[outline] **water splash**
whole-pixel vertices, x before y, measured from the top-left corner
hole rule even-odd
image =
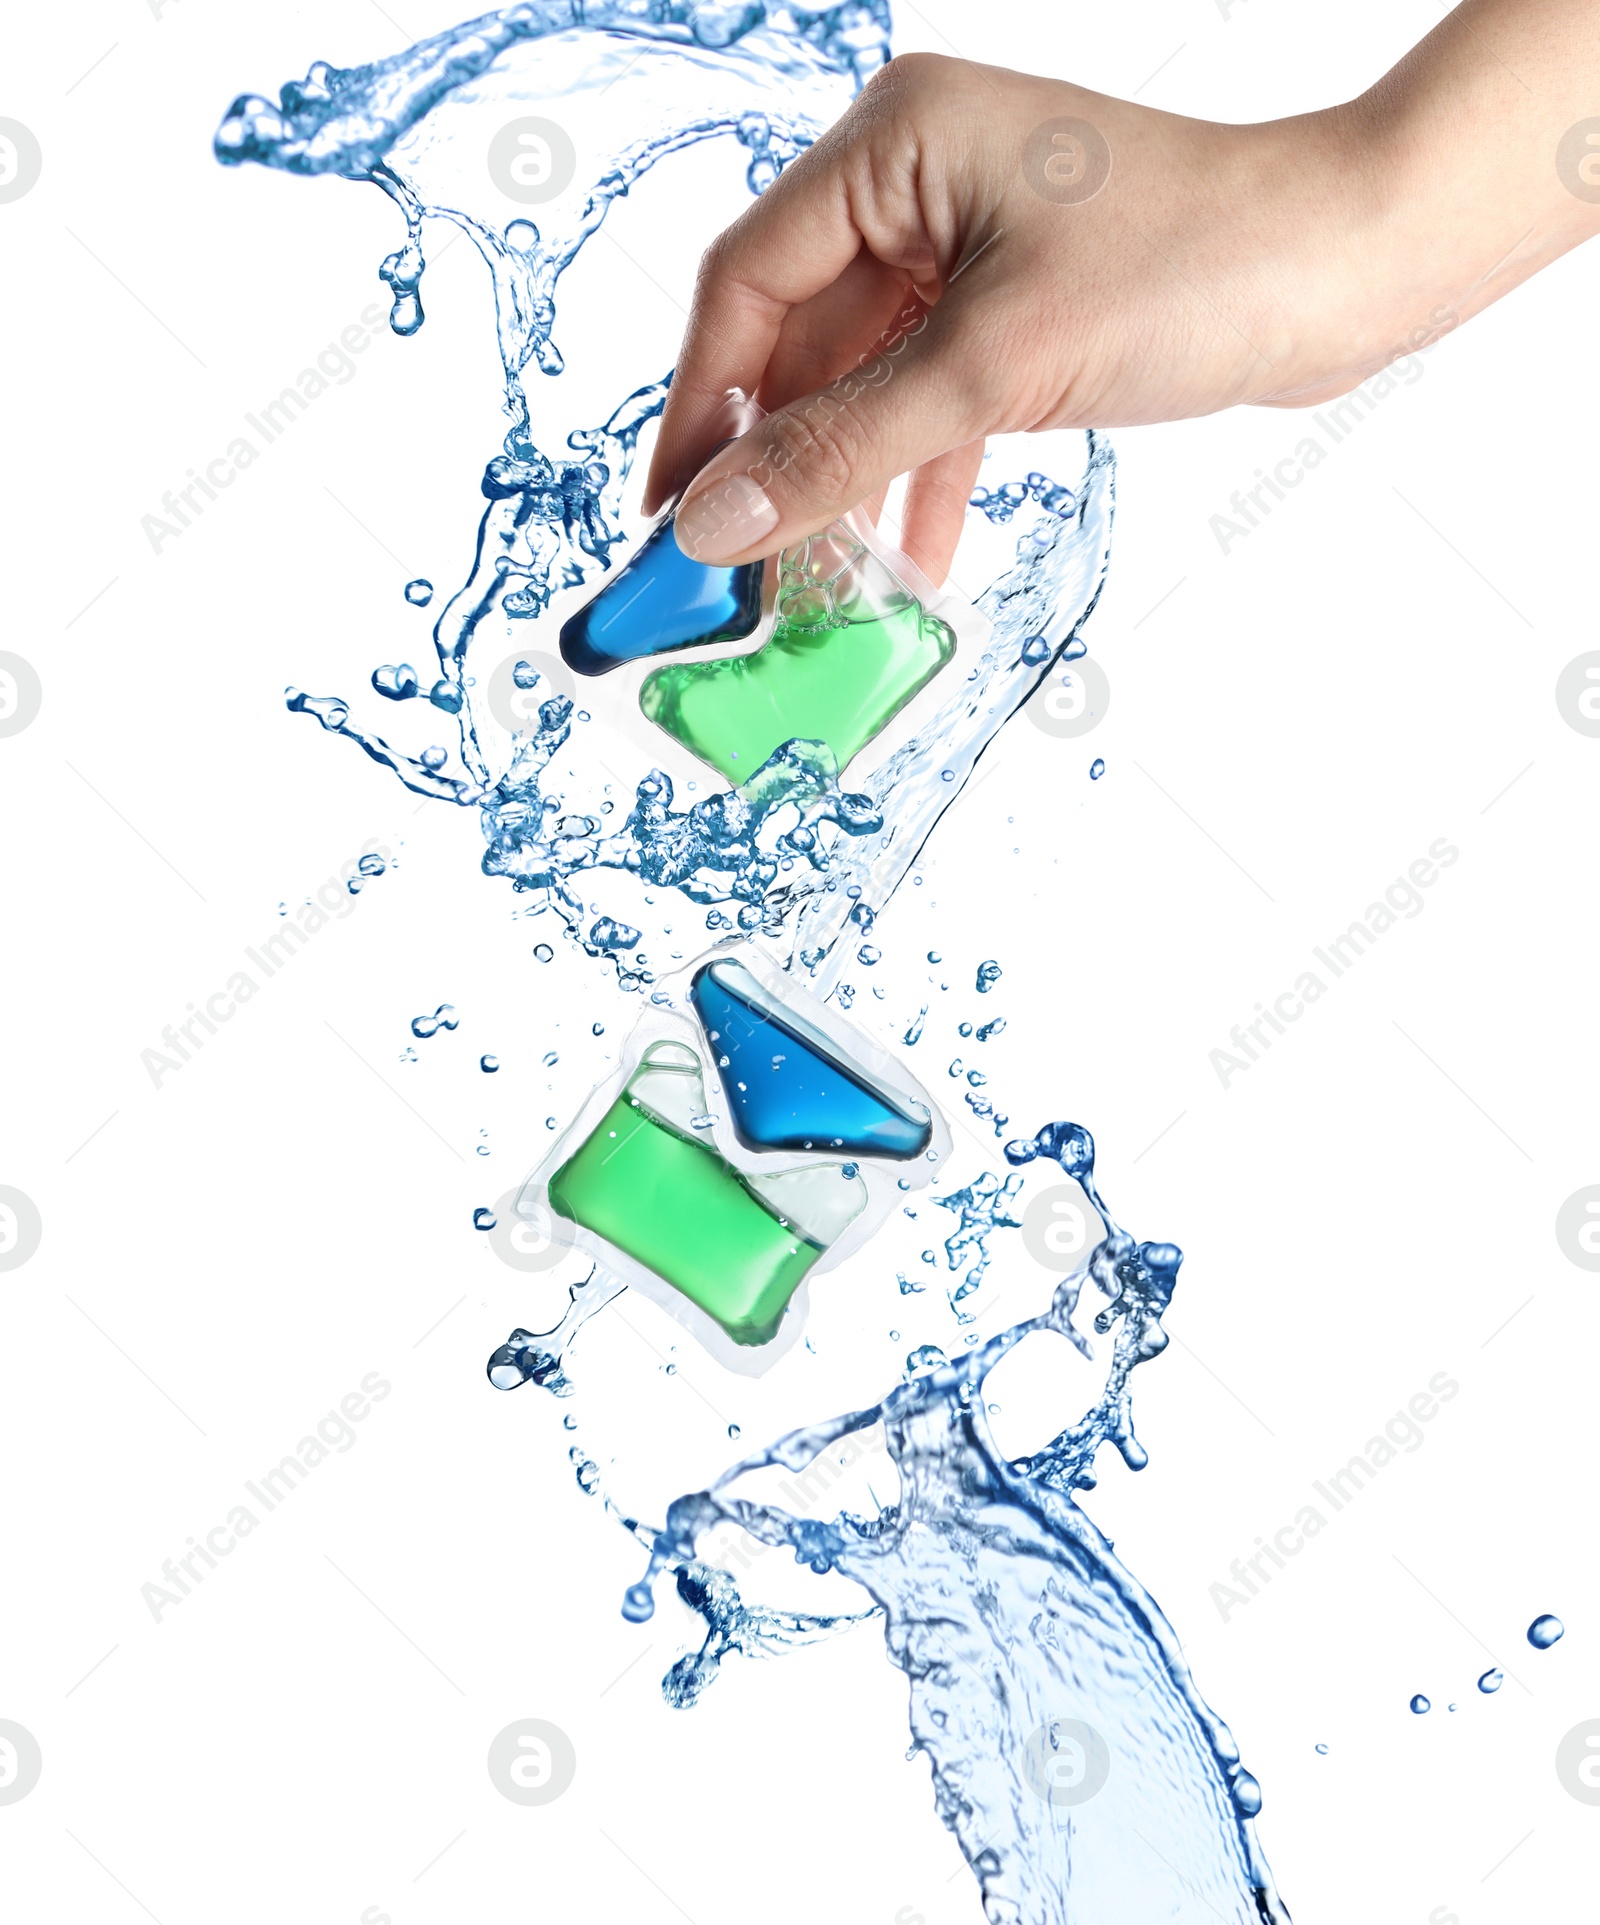
[[[994,737],[1058,662],[1077,658],[1106,573],[1114,499],[1114,456],[1095,435],[1075,489],[1036,473],[973,498],[990,524],[1020,523],[1014,561],[981,598],[989,642],[928,722],[845,792],[822,745],[790,740],[741,786],[680,804],[665,773],[640,770],[624,817],[582,752],[583,713],[556,687],[515,727],[496,714],[481,660],[569,589],[598,579],[628,535],[623,503],[641,433],[664,405],[666,377],[634,388],[596,425],[534,435],[545,393],[528,382],[561,372],[556,300],[561,277],[622,197],[664,159],[704,140],[731,139],[748,154],[747,185],[762,192],[888,56],[884,0],[817,8],[792,0],[529,0],[361,68],[316,66],[272,103],[250,94],[233,103],[216,137],[218,159],[375,184],[399,209],[405,233],[380,266],[398,335],[424,326],[425,222],[442,219],[472,239],[491,276],[508,430],[482,472],[483,508],[470,570],[434,619],[435,674],[397,660],[374,671],[373,690],[400,723],[420,714],[452,739],[405,749],[354,717],[343,696],[289,690],[286,700],[423,796],[479,812],[484,870],[559,919],[569,941],[635,991],[653,986],[634,909],[593,901],[602,881],[663,890],[706,909],[707,926],[782,937],[819,992],[850,1002],[840,969],[892,898]],[[675,1663],[663,1688],[673,1704],[694,1703],[730,1652],[760,1656],[876,1615],[909,1686],[914,1745],[929,1758],[938,1808],[976,1872],[993,1925],[1096,1916],[1186,1916],[1197,1906],[1229,1924],[1284,1918],[1252,1833],[1261,1794],[1226,1730],[1201,1704],[1167,1623],[1078,1505],[1105,1442],[1141,1468],[1128,1388],[1132,1369],[1159,1354],[1181,1252],[1125,1233],[1099,1202],[1089,1132],[1060,1123],[1005,1151],[1014,1166],[1047,1156],[1079,1181],[1109,1229],[1086,1263],[1059,1284],[1049,1310],[957,1355],[920,1345],[883,1401],[786,1436],[670,1506],[659,1531],[613,1509],[591,1456],[573,1446],[575,1477],[650,1548],[650,1570],[623,1601],[628,1617],[647,1617],[663,1570],[707,1626],[703,1645]],[[988,1372],[1028,1336],[1049,1330],[1094,1354],[1074,1316],[1088,1284],[1104,1299],[1090,1327],[1111,1342],[1105,1382],[1095,1405],[1030,1457],[1009,1463],[995,1447],[981,1393]],[[740,1480],[768,1466],[803,1473],[819,1453],[879,1425],[901,1484],[896,1504],[824,1521],[735,1494]],[[872,1609],[840,1617],[756,1608],[697,1549],[719,1521],[864,1587]],[[483,185],[483,133],[556,102],[586,171],[532,219],[512,218]],[[572,1396],[568,1356],[581,1330],[623,1287],[597,1271],[572,1288],[565,1317],[545,1335],[518,1328],[489,1361],[491,1382]],[[988,1234],[1014,1226],[1015,1177],[984,1173],[939,1203],[958,1215],[945,1252],[975,1290],[989,1262]],[[973,1071],[963,1093],[974,1114],[1002,1128]],[[515,687],[540,692],[539,669],[519,662]],[[406,600],[431,607],[434,592],[418,577]],[[1000,968],[986,962],[975,986],[991,990]]]
[[[914,1746],[930,1760],[937,1806],[977,1874],[991,1925],[1083,1918],[1214,1916],[1230,1925],[1286,1920],[1253,1834],[1262,1794],[1226,1728],[1201,1703],[1167,1621],[1076,1503],[1073,1492],[1094,1486],[1096,1454],[1109,1441],[1135,1469],[1145,1461],[1132,1431],[1128,1376],[1167,1346],[1162,1324],[1182,1257],[1172,1244],[1140,1243],[1117,1225],[1094,1186],[1092,1139],[1075,1125],[1055,1124],[1019,1150],[1052,1155],[1083,1187],[1109,1229],[1084,1266],[1060,1284],[1050,1307],[955,1361],[914,1353],[905,1380],[877,1404],[795,1432],[736,1464],[707,1489],[676,1499],[652,1545],[649,1572],[624,1599],[626,1616],[647,1618],[656,1574],[700,1569],[698,1545],[717,1524],[732,1523],[761,1543],[790,1548],[799,1564],[855,1578],[881,1608],[889,1654],[908,1677]],[[1088,1346],[1073,1320],[1082,1288],[1092,1282],[1105,1301],[1092,1326],[1114,1337],[1102,1396],[1084,1416],[1028,1459],[1009,1463],[995,1445],[981,1393],[987,1374],[1026,1337],[1048,1330]],[[740,1480],[775,1465],[799,1474],[831,1447],[880,1424],[900,1483],[899,1502],[863,1519],[846,1513],[826,1522],[735,1494]],[[707,1619],[707,1651],[722,1651],[722,1629],[740,1610],[734,1587],[683,1589],[678,1590]],[[674,1667],[668,1694],[679,1703],[709,1683],[692,1652]]]

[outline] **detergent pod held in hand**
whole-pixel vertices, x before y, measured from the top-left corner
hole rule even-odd
[[[950,1152],[949,1132],[927,1094],[887,1053],[744,942],[726,946],[661,986],[668,1000],[643,1014],[612,1077],[602,1084],[525,1185],[517,1207],[536,1210],[558,1240],[585,1251],[604,1270],[650,1295],[731,1370],[758,1375],[797,1341],[806,1318],[808,1280],[834,1268],[870,1238],[905,1194],[930,1182]]]
[[[674,502],[624,564],[584,606],[565,620],[559,634],[559,650],[567,665],[582,676],[600,676],[626,664],[679,650],[743,640],[754,632],[762,618],[763,564],[759,561],[734,567],[705,565],[690,558],[676,542]],[[738,390],[730,390],[724,409],[721,445],[743,433],[760,415]]]
[[[958,654],[971,666],[988,639],[988,621],[958,594],[939,590],[857,510],[785,550],[775,563],[709,568],[678,549],[673,510],[646,534],[627,562],[562,620],[560,647],[566,665],[595,680],[582,705],[596,732],[597,751],[615,767],[643,756],[671,782],[675,796],[747,788],[768,769],[772,785],[831,784],[858,791],[872,778],[844,780],[848,765],[869,750],[878,767],[958,693]],[[762,418],[758,407],[734,389],[719,427],[725,436],[743,436]],[[600,745],[608,734],[624,738],[609,753]],[[759,434],[751,434],[752,458],[760,461]]]

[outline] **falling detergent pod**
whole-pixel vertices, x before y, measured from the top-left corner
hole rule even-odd
[[[806,1317],[806,1286],[868,1240],[906,1196],[934,1179],[950,1150],[949,1130],[924,1091],[885,1053],[744,941],[727,945],[664,982],[624,1047],[618,1069],[596,1091],[523,1188],[518,1206],[544,1210],[556,1239],[587,1253],[603,1271],[652,1297],[731,1370],[757,1375],[798,1340]]]
[[[772,628],[759,649],[736,656],[667,665],[648,674],[639,688],[639,707],[647,718],[735,785],[743,783],[791,739],[825,743],[841,773],[950,662],[959,643],[955,627],[927,605],[939,598],[911,563],[880,540],[859,510],[784,551],[780,558]]]
[[[710,566],[691,559],[676,542],[674,502],[624,564],[586,605],[565,621],[558,636],[561,655],[569,667],[584,676],[600,676],[623,665],[677,650],[743,640],[754,632],[762,619],[762,561],[733,566]],[[719,448],[751,426],[761,413],[735,388],[726,397]]]
[[[929,1106],[898,1094],[851,1057],[792,1002],[787,1005],[764,987],[737,956],[724,956],[702,965],[691,978],[690,999],[711,1043],[736,1135],[746,1148],[757,1150],[827,1149],[846,1156],[879,1155],[900,1161],[924,1155],[933,1135]]]

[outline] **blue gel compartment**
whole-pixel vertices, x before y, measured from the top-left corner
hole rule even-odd
[[[725,959],[705,964],[691,981],[690,998],[709,1038],[738,1141],[754,1150],[814,1150],[906,1160],[924,1153],[932,1137],[932,1117],[880,1085],[803,1016],[782,1006],[741,963]]]
[[[626,663],[693,646],[743,639],[752,633],[761,619],[762,562],[731,567],[702,565],[686,556],[676,542],[673,517],[669,515],[644,541],[622,569],[584,607],[565,622],[558,637],[561,655],[571,669],[586,676],[597,676]]]

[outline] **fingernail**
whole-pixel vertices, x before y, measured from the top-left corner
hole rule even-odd
[[[687,556],[706,565],[722,562],[754,545],[777,525],[780,512],[761,487],[746,473],[720,477],[689,495],[676,512],[674,526],[677,543]]]

